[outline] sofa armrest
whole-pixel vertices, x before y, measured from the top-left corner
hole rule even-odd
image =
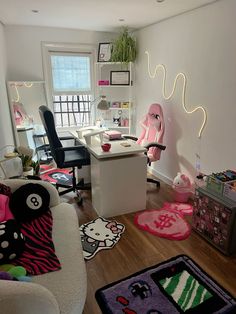
[[[58,304],[55,298],[51,292],[47,289],[40,285],[32,283],[26,282],[19,282],[15,281],[1,280],[0,283],[0,312],[6,314],[43,314],[59,314],[60,312]]]
[[[48,206],[52,207],[57,205],[60,204],[60,198],[58,192],[54,186],[50,183],[45,181],[39,180],[34,180],[16,179],[8,179],[0,181],[0,183],[4,184],[10,187],[12,192],[13,192],[21,186],[25,184],[32,183],[39,184],[46,188],[50,195],[50,205]]]

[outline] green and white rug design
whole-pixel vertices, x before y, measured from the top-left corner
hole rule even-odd
[[[174,300],[180,307],[184,312],[189,309],[193,308],[199,305],[211,297],[213,295],[205,288],[191,275],[185,270],[177,274],[172,277],[161,280],[159,282],[162,286],[168,295],[170,295]]]

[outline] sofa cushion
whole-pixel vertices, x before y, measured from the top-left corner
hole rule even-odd
[[[2,194],[10,197],[11,193],[11,191],[10,187],[7,186],[7,185],[0,183],[0,194]]]
[[[50,290],[56,298],[58,302],[61,314],[75,314],[82,313],[86,297],[87,289],[86,271],[81,244],[78,221],[78,218],[75,209],[70,204],[62,203],[59,205],[51,208],[53,219],[53,240],[58,258],[60,260],[62,269],[58,271],[49,273],[42,275],[33,277],[32,281],[36,283],[40,284]]]
[[[12,212],[16,220],[20,222],[25,221],[30,221],[38,217],[44,213],[49,210],[50,195],[46,189],[40,184],[29,183],[22,186],[12,193],[9,205]]]
[[[11,263],[13,259],[14,259],[19,256],[20,256],[24,249],[24,237],[22,233],[21,233],[18,225],[16,221],[12,219],[8,220],[0,223],[0,264],[9,263]]]

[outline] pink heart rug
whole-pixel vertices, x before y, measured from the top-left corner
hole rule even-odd
[[[191,205],[183,203],[165,203],[162,209],[158,209],[146,210],[135,215],[134,222],[139,228],[148,232],[154,235],[172,240],[183,240],[190,236],[191,228],[187,221],[184,219],[184,215],[192,215],[193,211],[193,207]]]

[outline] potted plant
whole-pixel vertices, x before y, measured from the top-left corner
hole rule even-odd
[[[32,149],[20,146],[20,147],[17,148],[18,155],[21,160],[22,163],[23,173],[24,176],[33,175],[38,175],[39,173],[39,162],[37,161],[33,161],[32,159],[33,155],[33,151]]]
[[[22,162],[23,174],[25,176],[29,175],[33,175],[34,169],[33,171],[32,160],[32,156],[21,154],[19,156]]]
[[[126,63],[135,61],[137,54],[137,47],[135,38],[131,36],[127,27],[124,27],[121,32],[117,39],[113,42],[112,46],[111,59],[112,62],[124,62]]]

